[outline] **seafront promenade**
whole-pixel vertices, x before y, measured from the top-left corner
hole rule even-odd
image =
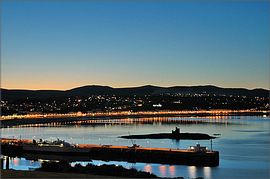
[[[32,114],[18,115],[16,114],[8,116],[1,116],[1,127],[8,127],[22,125],[33,125],[53,123],[56,122],[65,123],[71,123],[73,122],[88,121],[85,123],[90,124],[120,123],[122,122],[129,123],[133,123],[135,119],[138,122],[150,122],[147,120],[151,118],[155,118],[159,122],[166,122],[166,119],[157,119],[164,117],[211,117],[218,118],[224,116],[242,116],[247,115],[251,116],[256,115],[261,115],[266,116],[270,114],[270,111],[245,110],[197,110],[195,111],[145,111],[135,112],[131,111],[109,112],[101,112],[81,113],[81,112],[61,114],[52,113],[48,114]],[[167,122],[174,122],[193,123],[194,121],[175,121],[171,120]],[[195,121],[197,123],[206,123],[208,122],[202,121]],[[123,121],[124,118],[128,121]],[[128,119],[134,119],[131,121]],[[85,122],[81,122],[83,125]]]
[[[137,112],[129,111],[107,112],[90,112],[86,113],[78,112],[64,113],[66,114],[58,113],[52,113],[40,114],[42,113],[28,114],[20,115],[16,114],[5,116],[1,116],[1,120],[23,119],[29,119],[50,118],[59,118],[80,117],[146,117],[157,116],[184,115],[199,115],[197,116],[204,115],[238,115],[236,114],[246,115],[269,114],[270,111],[247,110],[227,110],[223,109],[225,110],[201,110],[175,111],[167,110],[157,111],[141,111]]]

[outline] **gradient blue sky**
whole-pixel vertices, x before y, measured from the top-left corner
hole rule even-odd
[[[114,1],[69,0],[65,1],[39,0],[1,0],[2,11],[1,18],[2,23],[1,34],[2,88],[39,89],[66,89],[78,86],[92,84],[107,85],[116,87],[135,86],[148,84],[164,86],[185,85],[200,85],[211,84],[224,87],[269,88],[270,48],[270,8],[269,1],[254,2],[250,1],[223,1],[219,2],[209,1],[200,2],[196,1],[189,2],[183,1],[158,1],[154,3],[150,1]]]

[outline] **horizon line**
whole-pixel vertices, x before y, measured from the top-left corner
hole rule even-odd
[[[253,90],[258,89],[269,90],[270,92],[270,87],[269,89],[261,87],[255,87],[251,88],[245,87],[228,87],[220,86],[212,84],[205,84],[187,85],[170,85],[162,86],[151,84],[146,84],[134,86],[114,86],[98,84],[84,84],[86,85],[82,85],[68,88],[58,89],[46,88],[40,89],[42,88],[36,89],[18,88],[12,88],[0,87],[0,89],[13,90],[26,90],[35,91],[50,90],[61,91],[65,91],[82,87],[91,86],[109,87],[112,88],[116,89],[121,88],[132,88],[148,86],[159,87],[163,88],[178,87],[191,87],[208,86],[212,86],[220,88],[235,89],[244,89]]]

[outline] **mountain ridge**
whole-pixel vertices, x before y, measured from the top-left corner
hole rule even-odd
[[[207,85],[185,86],[178,86],[164,87],[151,85],[147,85],[134,87],[126,87],[116,88],[108,86],[96,85],[86,85],[84,86],[76,87],[71,89],[65,90],[36,90],[14,89],[7,89],[1,88],[1,98],[4,100],[17,100],[27,98],[31,98],[35,99],[57,97],[80,96],[103,95],[114,95],[118,96],[125,95],[151,95],[174,94],[203,94],[220,95],[245,96],[256,97],[254,96],[263,97],[269,97],[270,91],[266,89],[260,88],[251,89],[241,88],[224,88],[212,85]]]

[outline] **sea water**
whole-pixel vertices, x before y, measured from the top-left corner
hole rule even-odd
[[[222,117],[200,117],[184,118],[180,117],[166,118],[166,123],[155,119],[147,118],[148,124],[138,122],[130,123],[109,123],[98,125],[79,125],[63,126],[53,125],[29,127],[23,127],[1,128],[1,137],[33,139],[54,139],[58,138],[73,143],[86,143],[108,145],[126,145],[130,146],[135,143],[143,147],[185,148],[185,149],[198,143],[211,149],[211,144],[210,140],[183,140],[161,139],[140,139],[132,140],[119,138],[119,136],[126,135],[144,134],[166,132],[170,132],[178,126],[182,132],[193,132],[206,133],[213,136],[215,134],[218,138],[212,140],[212,149],[220,152],[220,165],[217,167],[202,167],[179,165],[169,165],[149,163],[136,163],[109,161],[103,161],[95,160],[87,162],[74,162],[71,164],[80,163],[85,166],[88,162],[96,165],[109,164],[121,165],[127,168],[135,168],[142,171],[147,171],[162,177],[180,177],[188,178],[203,177],[206,179],[223,179],[234,178],[257,179],[270,178],[270,118],[265,116],[224,116]],[[36,161],[28,160],[21,158],[10,158],[10,168],[18,170],[30,170],[41,167],[41,160]],[[168,119],[179,120],[205,121],[206,123],[181,124],[176,122],[168,123]]]

